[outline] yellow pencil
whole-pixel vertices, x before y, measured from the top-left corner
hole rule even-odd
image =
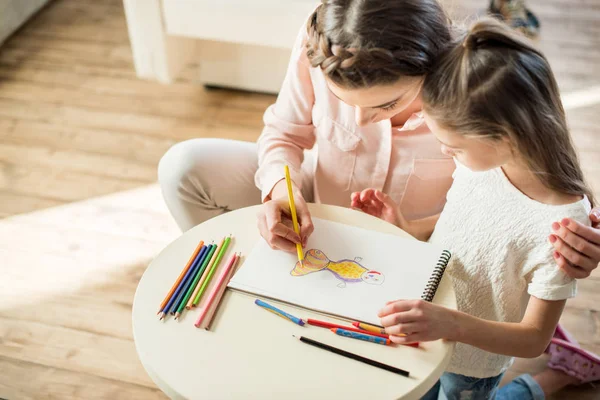
[[[386,333],[384,328],[364,323],[358,322],[354,322],[351,324],[360,329],[367,331],[381,334],[385,334]]]
[[[285,169],[285,175],[288,191],[289,202],[292,218],[294,231],[300,236],[300,232],[298,223],[296,210],[294,200],[292,187],[292,183],[288,166],[286,164]],[[304,258],[302,244],[297,242],[296,247],[299,261],[302,263]]]

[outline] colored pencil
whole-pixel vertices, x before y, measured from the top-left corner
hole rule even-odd
[[[209,247],[205,245],[198,256],[190,270],[182,282],[179,292],[175,298],[175,300],[168,311],[172,315],[174,315],[192,279],[194,274],[199,266],[202,262],[204,258],[208,251]]]
[[[295,205],[293,194],[292,183],[289,170],[289,166],[285,165],[285,177],[287,185],[290,210],[292,216],[293,228],[297,235],[300,236],[300,232]],[[299,262],[302,263],[304,259],[303,252],[302,243],[296,243],[298,258]]]
[[[389,339],[389,335],[366,331],[358,328],[331,323],[312,319],[308,319],[307,322],[310,325],[317,326],[329,329],[337,328],[354,332],[370,334],[376,336],[383,338]]]
[[[203,272],[199,282],[196,286],[186,306],[187,309],[190,309],[196,305],[193,302],[193,301],[199,291],[202,284],[208,271],[211,268],[222,249],[225,239],[224,237],[214,252],[212,257],[207,267]]]
[[[187,271],[184,277],[180,282],[175,291],[163,309],[161,313],[161,319],[170,312],[169,311],[173,306],[182,289],[185,282],[188,278],[192,271],[194,265],[196,264],[207,247],[203,245],[200,251],[192,262],[191,267]]]
[[[354,332],[365,333],[367,334],[389,339],[389,335],[384,333],[382,334],[374,332],[368,331],[358,328],[350,327],[312,319],[308,319],[307,322],[308,324],[325,328],[338,328]],[[419,347],[419,342],[415,343],[404,344],[402,345],[413,347]],[[359,322],[353,322],[353,325],[356,326]],[[407,336],[402,334],[401,336]]]
[[[222,302],[222,298],[226,292],[228,283],[236,272],[239,266],[241,257],[241,252],[237,258],[226,279],[226,284],[223,285],[214,302],[214,303],[205,319],[204,323],[199,327],[207,330],[211,329],[214,318],[217,313]]]
[[[181,284],[181,288],[169,310],[167,311],[172,315],[174,315],[178,308],[194,276],[203,261],[211,246],[212,245],[205,245],[199,254],[191,267],[188,275],[184,279]]]
[[[371,332],[385,334],[385,329],[381,327],[364,323],[358,322],[354,322],[351,324],[360,329]]]
[[[229,245],[231,240],[231,236],[228,236],[225,240],[223,247],[220,253],[215,262],[211,267],[203,281],[201,286],[193,302],[193,303],[198,304],[209,282],[217,268]]]
[[[409,372],[405,370],[381,363],[353,353],[322,343],[309,338],[300,336],[301,337],[297,337],[299,340],[310,345],[320,348],[351,359],[379,368],[407,377],[409,376]]]
[[[352,331],[338,328],[331,328],[330,330],[338,335],[350,338],[357,339],[374,343],[386,345],[390,345],[391,343],[390,339],[388,339],[373,335],[365,333]]]
[[[195,324],[196,327],[200,327],[204,319],[208,313],[211,306],[217,295],[221,291],[221,287],[226,286],[227,282],[226,279],[229,275],[230,271],[237,260],[238,257],[237,254],[233,254],[227,262],[225,267],[221,273],[218,279],[216,284],[213,289],[208,296],[205,304],[203,309],[198,318]]]
[[[184,268],[168,293],[161,304],[158,310],[159,314],[166,305],[170,299],[179,284],[192,264],[204,244],[201,240],[191,256],[188,262]]]
[[[352,325],[353,325],[364,331],[367,331],[373,333],[380,333],[385,334],[385,329],[381,327],[364,323],[358,322],[353,322]],[[414,343],[410,344],[406,344],[406,345],[416,347],[418,347],[418,343]],[[406,336],[406,334],[399,334],[396,336]]]
[[[303,326],[305,323],[305,321],[281,310],[259,299],[255,299],[255,304],[281,317],[297,324],[298,325]]]
[[[204,258],[201,265],[197,269],[189,287],[179,306],[175,315],[177,319],[185,308],[187,303],[191,298],[192,293],[196,287],[212,256],[215,251],[217,246],[215,244],[211,244]]]

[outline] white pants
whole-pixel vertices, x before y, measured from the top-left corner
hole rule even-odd
[[[258,167],[257,147],[256,143],[219,139],[193,139],[176,144],[161,158],[158,169],[158,178],[167,207],[181,230],[185,231],[211,218],[232,210],[259,204],[261,203],[261,192],[254,184],[254,176]],[[313,178],[312,159],[308,153],[303,166],[303,176],[302,193],[308,203],[313,199],[312,182]]]

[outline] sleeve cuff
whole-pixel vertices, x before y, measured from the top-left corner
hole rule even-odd
[[[285,178],[284,163],[279,163],[275,164],[272,164],[268,166],[269,171],[264,173],[257,173],[257,185],[261,190],[261,200],[263,203],[271,199],[269,196],[274,187],[277,183]],[[302,189],[302,175],[300,171],[288,165],[290,172],[290,176],[295,185],[300,189]]]
[[[544,300],[548,300],[552,301],[559,300],[563,300],[571,298],[576,296],[577,290],[577,286],[574,280],[566,284],[554,286],[541,285],[533,283],[530,283],[528,287],[528,294],[537,298]]]

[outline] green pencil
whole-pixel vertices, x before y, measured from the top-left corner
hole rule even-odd
[[[218,245],[212,244],[208,251],[208,255],[204,259],[203,263],[197,271],[196,274],[181,303],[175,314],[175,318],[179,317],[186,305],[198,282],[210,260]]]
[[[227,237],[222,247],[222,251],[218,254],[217,258],[209,271],[207,276],[194,300],[193,304],[196,305],[200,300],[206,288],[218,266],[223,256],[227,250],[229,244],[232,237]]]

